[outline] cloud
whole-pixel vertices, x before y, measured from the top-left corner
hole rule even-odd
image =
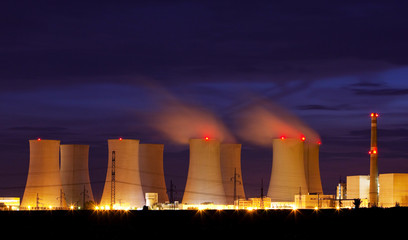
[[[384,88],[380,89],[352,89],[353,92],[357,95],[379,96],[395,96],[408,95],[408,88]]]

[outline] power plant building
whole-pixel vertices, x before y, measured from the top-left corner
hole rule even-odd
[[[270,197],[272,202],[294,202],[294,197],[296,194],[303,195],[308,193],[308,186],[306,178],[304,151],[304,139],[291,139],[281,138],[281,139],[272,139],[273,149],[273,157],[271,177],[267,196]]]
[[[158,193],[158,202],[163,203],[167,202],[169,200],[167,194],[165,181],[164,174],[163,162],[163,158],[164,144],[139,144],[139,166],[141,182],[142,187],[144,195],[148,193]]]
[[[379,200],[381,207],[394,207],[397,205],[406,207],[408,204],[408,173],[389,173],[387,174],[380,174],[379,177],[380,190],[379,193]]]
[[[94,199],[91,187],[89,173],[88,163],[89,149],[89,145],[67,144],[60,145],[61,166],[60,170],[61,180],[67,204],[70,206],[75,206],[84,208],[87,201],[94,201]]]
[[[139,168],[139,140],[129,139],[123,139],[108,139],[108,166],[105,184],[100,205],[103,206],[109,206],[112,208],[125,208],[132,209],[144,207],[145,200],[141,183]]]
[[[60,140],[46,140],[38,139],[36,140],[29,140],[30,155],[28,175],[26,185],[21,204],[21,209],[57,209],[55,208],[61,209],[68,208],[64,196],[60,173],[59,158]]]
[[[241,144],[220,144],[220,152],[221,170],[223,181],[224,188],[228,206],[229,205],[233,205],[235,200],[245,198],[245,194],[242,180],[241,163]]]
[[[207,139],[189,139],[190,151],[189,166],[187,179],[182,204],[195,204],[212,203],[216,205],[226,205],[227,201],[224,188],[221,170],[220,155],[220,142],[217,140],[205,138]]]

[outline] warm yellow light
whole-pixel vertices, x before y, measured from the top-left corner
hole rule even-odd
[[[109,205],[105,205],[104,209],[106,210],[110,210],[110,206]]]
[[[50,204],[49,209],[52,210],[52,206]]]
[[[95,210],[99,210],[99,206],[95,206],[94,210],[95,208]]]
[[[70,209],[73,210],[74,208],[73,204],[72,206],[71,204]]]
[[[340,206],[336,206],[336,209],[339,210],[340,210]]]
[[[31,210],[31,206],[29,204],[28,209],[29,210]]]
[[[318,207],[316,205],[314,209],[317,211],[318,209]]]

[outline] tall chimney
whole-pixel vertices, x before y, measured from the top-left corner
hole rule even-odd
[[[369,205],[370,207],[374,207],[378,206],[378,194],[379,196],[378,187],[378,159],[377,138],[377,123],[378,113],[371,113],[371,148],[369,152],[370,156],[370,179],[369,200]]]

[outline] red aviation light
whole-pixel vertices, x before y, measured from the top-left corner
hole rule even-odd
[[[379,117],[379,114],[377,113],[371,113],[371,115],[369,116],[373,117],[376,116],[374,117]]]
[[[323,143],[320,141],[318,141],[317,144],[320,145]]]
[[[305,136],[301,136],[301,140],[304,141],[306,140]]]
[[[209,137],[207,135],[204,139],[206,140],[204,141],[208,141],[209,139]]]
[[[121,141],[124,139],[121,137],[118,139]]]
[[[38,138],[37,141],[41,141],[41,138]]]
[[[287,138],[285,136],[281,136],[280,138],[281,140],[285,140]]]

